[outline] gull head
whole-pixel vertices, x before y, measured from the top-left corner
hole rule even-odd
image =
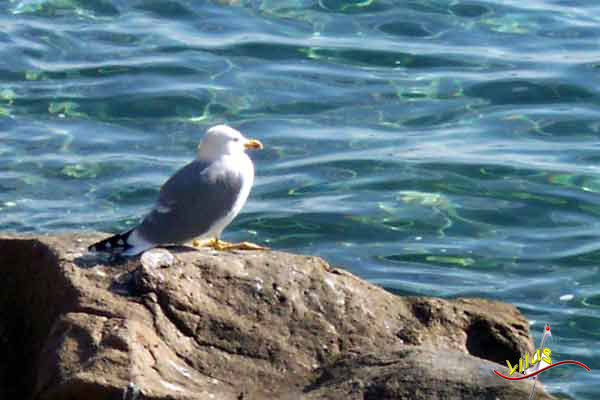
[[[243,154],[246,149],[262,149],[263,147],[261,142],[257,140],[244,137],[239,131],[226,125],[217,125],[208,129],[202,141],[198,146],[198,159],[213,159],[221,156],[228,155],[234,156]]]

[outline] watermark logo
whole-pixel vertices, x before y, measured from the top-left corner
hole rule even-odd
[[[513,366],[507,359],[507,365],[509,369],[509,375],[506,376],[496,370],[492,371],[504,379],[510,380],[533,379],[534,381],[532,389],[529,398],[531,400],[533,397],[537,380],[537,375],[551,368],[564,364],[576,364],[590,371],[590,368],[578,361],[570,360],[565,360],[553,363],[551,359],[551,350],[547,347],[545,347],[546,341],[551,335],[550,326],[546,324],[540,346],[532,355],[527,353]],[[520,375],[513,376],[518,369]]]

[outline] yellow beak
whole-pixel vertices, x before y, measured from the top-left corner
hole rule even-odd
[[[244,147],[247,149],[263,149],[263,145],[262,144],[259,140],[251,139],[244,144]]]

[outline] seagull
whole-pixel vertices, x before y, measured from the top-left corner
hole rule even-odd
[[[151,211],[138,226],[128,231],[109,237],[88,247],[88,251],[105,252],[127,256],[134,256],[159,245],[178,244],[193,239],[209,239],[208,246],[216,250],[245,249],[259,250],[266,248],[250,243],[244,242],[237,244],[227,243],[219,240],[221,233],[233,220],[245,204],[254,181],[254,166],[245,149],[263,149],[261,141],[246,138],[237,130],[226,125],[217,125],[208,129],[202,141],[198,146],[196,159],[179,170],[165,182],[161,188],[158,200]]]

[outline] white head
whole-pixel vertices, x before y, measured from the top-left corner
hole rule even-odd
[[[197,155],[198,159],[213,159],[225,155],[238,155],[243,153],[247,149],[262,149],[263,147],[260,141],[246,138],[238,131],[226,125],[217,125],[208,129],[202,141],[198,146],[198,150]]]

